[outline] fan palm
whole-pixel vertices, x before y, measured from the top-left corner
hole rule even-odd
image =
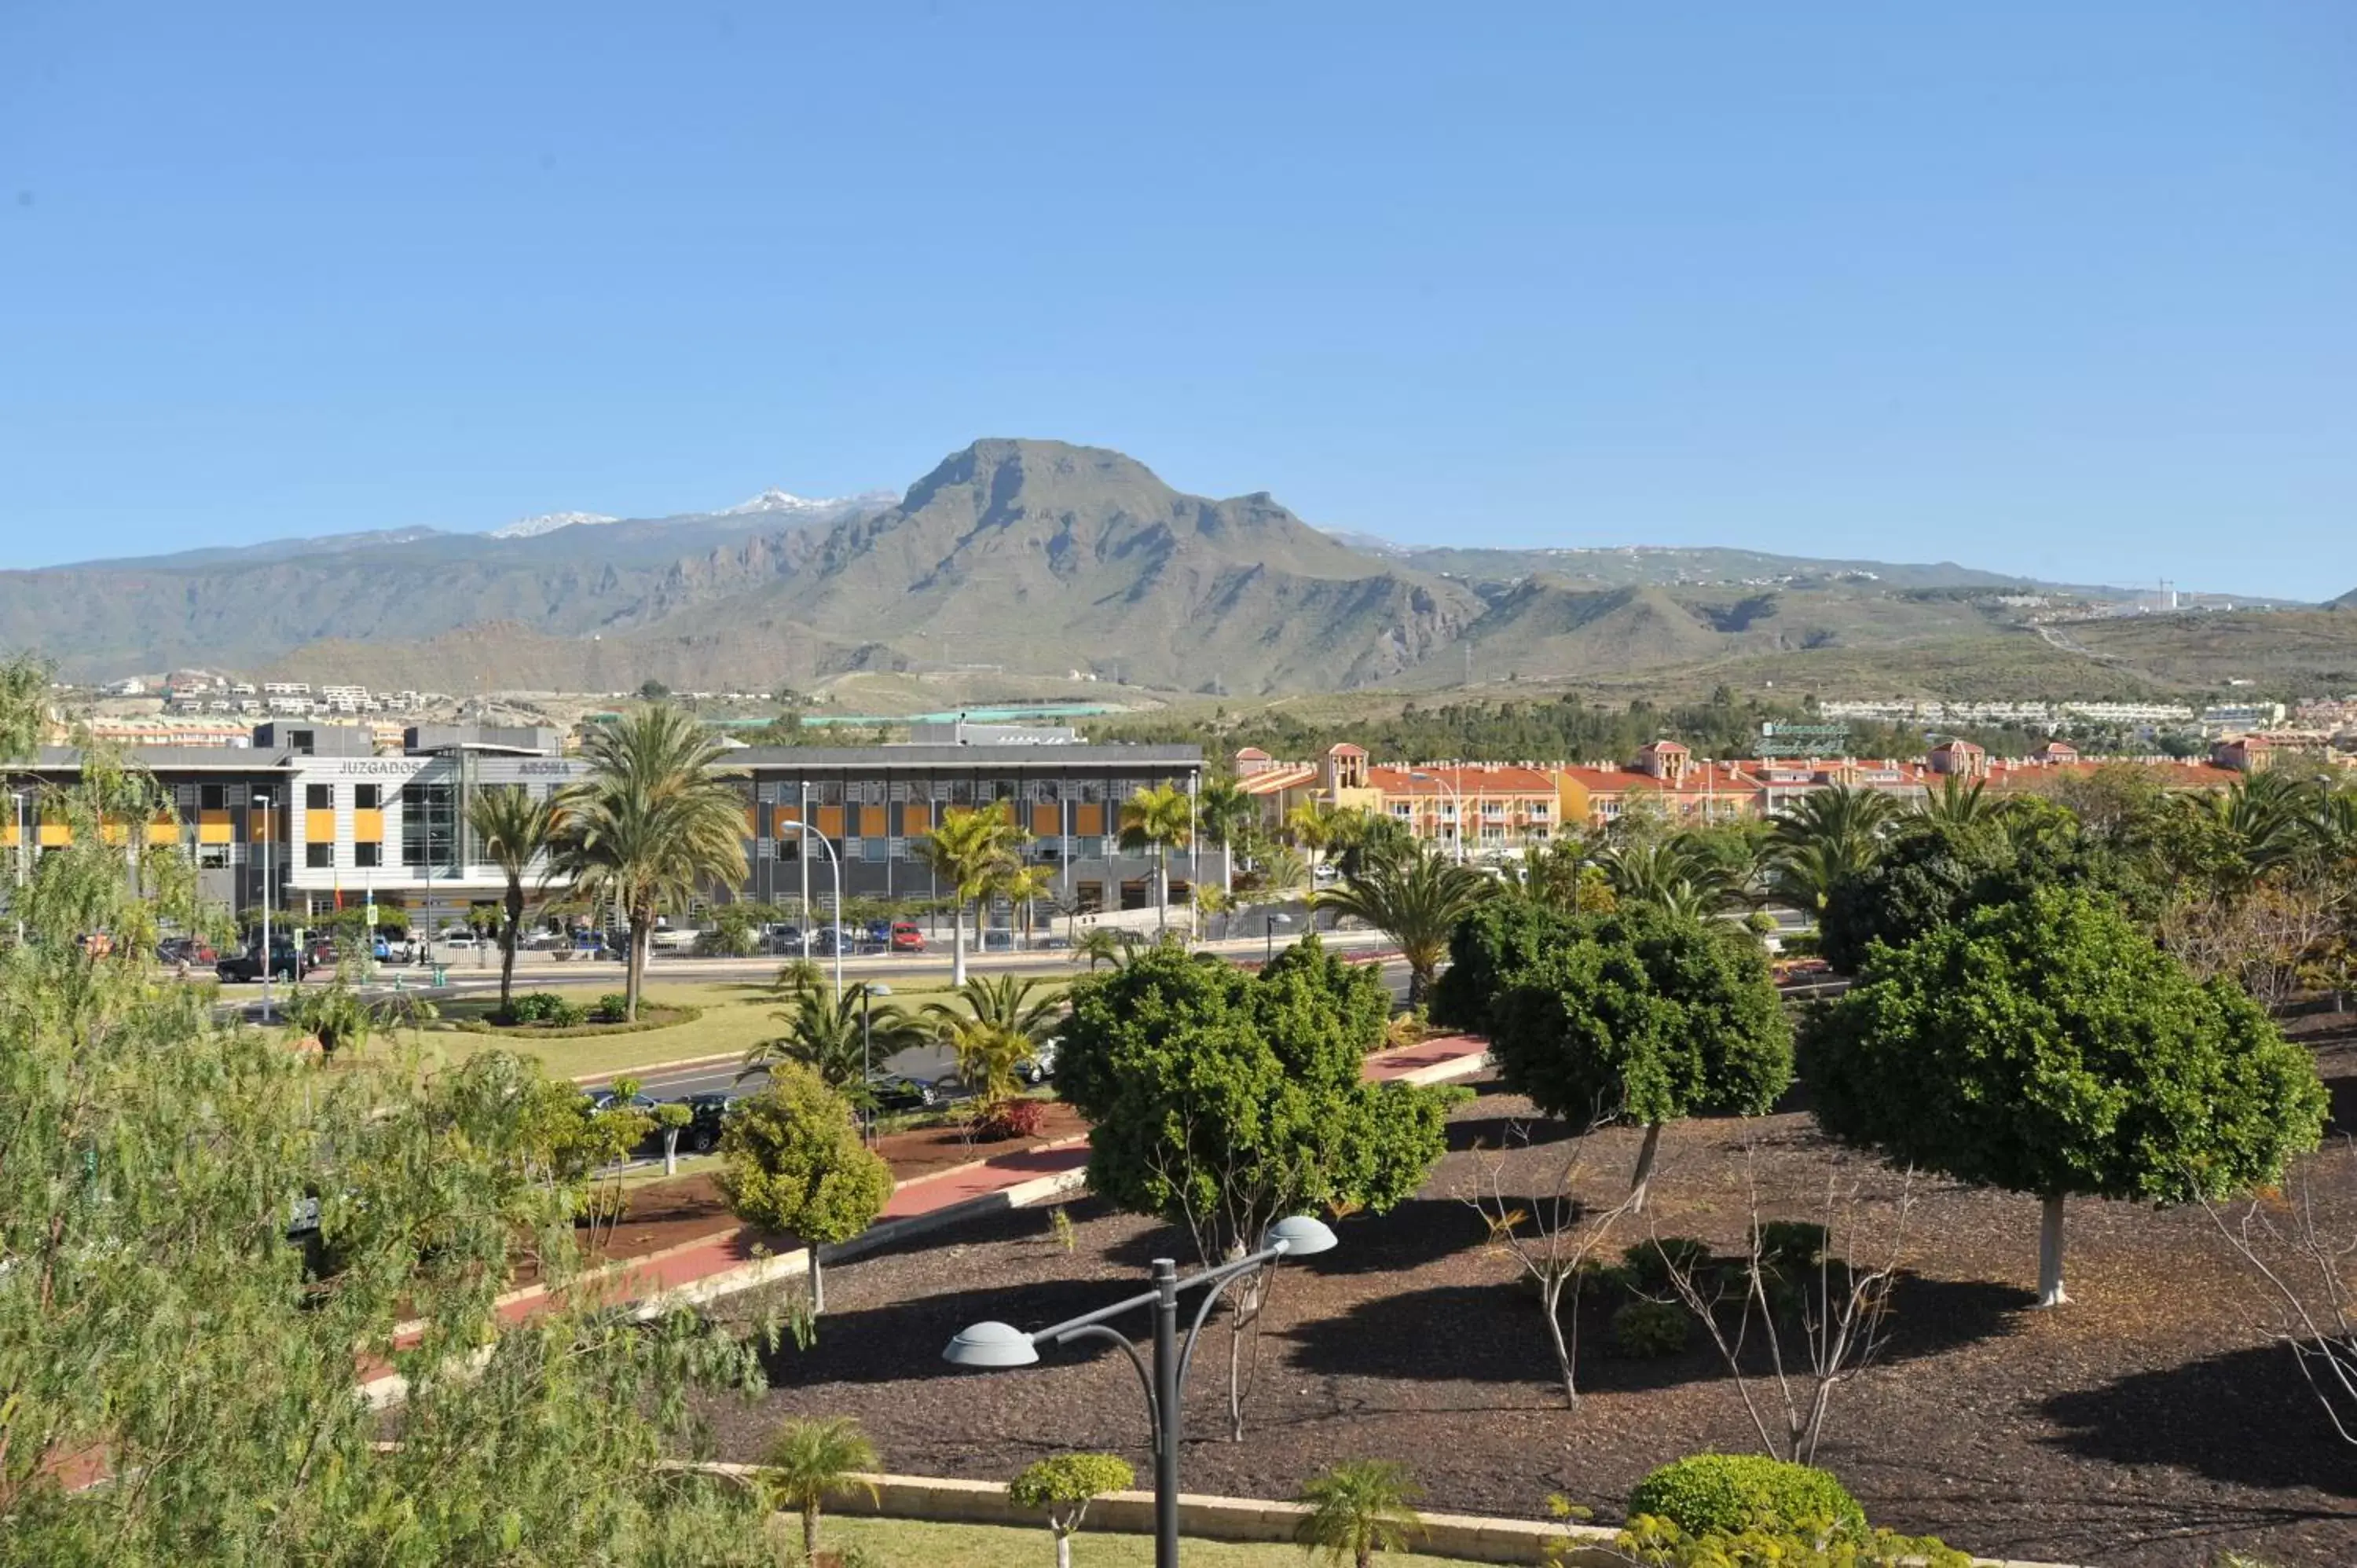
[[[584,896],[612,902],[629,928],[625,1017],[635,1022],[651,936],[661,909],[686,904],[712,882],[735,889],[745,879],[746,805],[729,777],[717,770],[726,750],[717,738],[680,708],[660,703],[594,731],[584,746],[591,775],[558,796],[563,820],[556,860]]]
[[[1033,914],[1036,905],[1052,895],[1055,873],[1049,865],[1010,860],[1004,866],[996,879],[991,892],[1008,900],[1012,909],[1018,915],[1025,945],[1028,948],[1033,929]]]
[[[1291,843],[1304,853],[1313,872],[1327,850],[1349,831],[1342,812],[1331,805],[1317,800],[1305,800],[1296,805],[1285,817],[1282,832]]]
[[[1355,1568],[1369,1568],[1376,1552],[1406,1549],[1411,1532],[1421,1530],[1423,1522],[1413,1505],[1424,1494],[1404,1466],[1393,1461],[1358,1460],[1340,1463],[1305,1483],[1298,1500],[1310,1508],[1297,1528],[1297,1540],[1314,1553],[1323,1552],[1330,1563],[1351,1563]]]
[[[857,1422],[845,1416],[823,1420],[789,1422],[772,1441],[760,1480],[773,1508],[798,1511],[802,1515],[804,1560],[816,1561],[822,1508],[826,1499],[865,1489],[873,1497],[877,1487],[863,1476],[879,1464],[877,1454]]]
[[[966,977],[965,907],[989,895],[1008,868],[1016,865],[1023,833],[1005,812],[993,807],[948,811],[931,834],[917,841],[918,854],[940,882],[949,885],[952,897],[953,951],[952,984],[963,984]]]
[[[1149,849],[1155,854],[1157,893],[1157,931],[1166,927],[1169,893],[1168,858],[1171,849],[1189,842],[1193,831],[1193,807],[1187,794],[1170,783],[1138,789],[1119,809],[1119,843],[1125,850]]]
[[[790,1005],[770,1015],[787,1026],[782,1036],[757,1044],[744,1058],[740,1079],[779,1060],[791,1061],[811,1070],[826,1085],[857,1104],[870,1100],[867,1077],[872,1060],[926,1042],[929,1033],[898,1007],[874,1005],[872,986],[864,982],[849,985],[839,998],[830,997],[823,989],[813,987],[795,991]]]
[[[477,793],[468,806],[468,823],[479,841],[480,862],[495,866],[505,879],[504,918],[500,932],[501,957],[499,1011],[505,1016],[511,1004],[516,954],[527,903],[526,880],[534,877],[533,893],[544,891],[555,869],[551,858],[563,813],[554,797],[533,797],[522,786],[493,786]]]
[[[2239,781],[2222,793],[2202,797],[2186,797],[2188,809],[2209,811],[2232,837],[2247,883],[2297,857],[2315,843],[2314,824],[2324,794],[2309,782],[2286,772],[2261,772]]]
[[[1648,904],[1706,916],[1741,898],[1733,874],[1684,835],[1609,845],[1595,860],[1619,904]]]
[[[1407,854],[1375,859],[1335,889],[1311,894],[1312,908],[1332,908],[1341,916],[1356,918],[1394,938],[1410,969],[1409,1004],[1422,1001],[1459,919],[1497,889],[1493,880],[1479,871],[1454,864],[1427,846],[1419,845]]]
[[[1066,1008],[1062,998],[1044,978],[1005,973],[974,978],[955,989],[954,1001],[928,1003],[922,1012],[928,1016],[947,1023],[978,1020],[1000,1027],[1035,1043],[1043,1043],[1054,1035]]]

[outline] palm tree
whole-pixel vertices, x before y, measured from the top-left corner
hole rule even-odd
[[[533,891],[544,890],[553,869],[549,856],[558,836],[561,811],[555,797],[534,798],[522,786],[494,786],[478,792],[468,806],[468,823],[479,841],[481,862],[498,867],[505,881],[504,918],[500,933],[501,954],[500,1012],[504,1016],[510,1008],[521,925],[528,903],[524,882],[535,865],[542,866]]]
[[[1312,875],[1328,849],[1349,832],[1341,811],[1324,802],[1312,800],[1297,803],[1285,817],[1282,830],[1286,837],[1307,856]]]
[[[1034,906],[1052,893],[1055,873],[1049,865],[1009,860],[1000,872],[991,890],[995,896],[1006,897],[1019,918],[1025,946],[1028,948],[1032,936]]]
[[[1310,1508],[1297,1528],[1296,1539],[1314,1554],[1323,1552],[1329,1563],[1351,1563],[1355,1568],[1370,1568],[1376,1552],[1405,1550],[1412,1531],[1421,1531],[1423,1522],[1413,1506],[1424,1494],[1405,1466],[1388,1460],[1356,1460],[1340,1463],[1306,1482],[1297,1499]]]
[[[651,936],[661,910],[690,902],[710,883],[737,888],[745,878],[746,806],[730,778],[717,770],[726,748],[686,712],[662,703],[593,731],[584,748],[592,774],[559,795],[563,822],[557,862],[584,896],[610,900],[629,926],[625,1016],[635,1022]]]
[[[1960,827],[1973,825],[1996,816],[2003,802],[1987,798],[1986,780],[1965,781],[1960,775],[1949,774],[1943,779],[1941,789],[1937,795],[1931,795],[1914,807],[1911,815],[1929,822]]]
[[[1126,960],[1134,944],[1131,934],[1118,928],[1094,927],[1082,935],[1072,949],[1075,962],[1085,960],[1092,972],[1102,963],[1112,963],[1117,967]]]
[[[922,1010],[937,1038],[955,1053],[960,1080],[974,1090],[985,1112],[1017,1092],[1017,1074],[1060,1026],[1063,1007],[1060,997],[1051,994],[1034,995],[1048,987],[1044,979],[1004,974],[973,979],[956,988],[956,1000],[931,1002]]]
[[[1170,783],[1138,789],[1119,811],[1119,843],[1125,850],[1153,849],[1156,856],[1157,893],[1157,932],[1166,927],[1169,894],[1168,854],[1172,848],[1189,842],[1193,829],[1193,809],[1187,794]]]
[[[879,1464],[877,1454],[856,1420],[845,1416],[823,1420],[790,1422],[780,1430],[769,1450],[761,1480],[772,1508],[801,1512],[804,1560],[815,1562],[822,1507],[824,1500],[865,1488],[872,1498],[877,1494],[874,1483],[865,1477]]]
[[[1331,908],[1340,915],[1359,918],[1397,940],[1410,970],[1409,1005],[1421,1002],[1459,919],[1496,890],[1496,883],[1483,873],[1453,863],[1428,845],[1418,845],[1408,854],[1376,858],[1333,890],[1311,894],[1312,909]]]
[[[1651,904],[1706,916],[1741,897],[1732,875],[1684,834],[1668,838],[1609,845],[1595,858],[1619,904]]]
[[[1217,775],[1201,782],[1196,800],[1196,816],[1203,838],[1222,848],[1222,893],[1232,894],[1232,845],[1259,811],[1255,798],[1246,793],[1236,779]]]
[[[2246,885],[2300,854],[2312,844],[2323,793],[2312,784],[2289,773],[2270,771],[2250,775],[2217,795],[2183,797],[2190,810],[2210,813],[2233,842]]]
[[[863,981],[847,986],[840,998],[830,998],[821,987],[797,989],[788,1008],[773,1011],[771,1016],[787,1026],[781,1036],[757,1044],[744,1058],[740,1079],[781,1058],[810,1069],[825,1084],[856,1104],[868,1101],[867,1070],[872,1060],[925,1042],[928,1033],[898,1007],[873,1005],[871,986]]]
[[[966,980],[965,906],[987,896],[1016,857],[1023,834],[1007,814],[996,808],[950,810],[931,834],[917,841],[918,854],[937,879],[952,888],[953,929],[953,986]]]
[[[1865,871],[1873,862],[1881,835],[1898,814],[1892,797],[1870,789],[1836,784],[1807,793],[1776,822],[1770,835],[1771,891],[1813,916],[1821,911],[1835,882]]]
[[[1308,884],[1311,873],[1309,866],[1300,851],[1290,845],[1279,845],[1261,860],[1259,866],[1259,891],[1266,894],[1284,895],[1297,892]]]

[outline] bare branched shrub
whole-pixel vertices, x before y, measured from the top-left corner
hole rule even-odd
[[[1869,1205],[1857,1180],[1838,1168],[1830,1173],[1812,1226],[1772,1220],[1764,1212],[1757,1170],[1757,1148],[1748,1139],[1743,1161],[1748,1243],[1741,1256],[1702,1259],[1677,1246],[1657,1247],[1663,1269],[1677,1298],[1699,1320],[1726,1366],[1767,1453],[1780,1459],[1813,1466],[1836,1389],[1876,1363],[1889,1339],[1891,1303],[1916,1203],[1911,1171],[1890,1200],[1888,1233],[1868,1253],[1863,1219]],[[1803,1234],[1819,1239],[1807,1258],[1783,1239]]]
[[[2309,1386],[2341,1441],[2357,1444],[2357,1287],[2351,1283],[2357,1267],[2357,1227],[2343,1237],[2319,1216],[2314,1187],[2315,1162],[2298,1168],[2280,1199],[2254,1198],[2234,1213],[2216,1204],[2204,1206],[2222,1237],[2263,1287],[2274,1308],[2273,1334],[2291,1348]]]
[[[1487,1223],[1491,1250],[1512,1260],[1537,1294],[1567,1408],[1577,1409],[1580,1398],[1576,1375],[1578,1302],[1591,1261],[1598,1257],[1615,1226],[1634,1210],[1641,1193],[1624,1188],[1619,1202],[1599,1211],[1581,1201],[1576,1191],[1587,1168],[1586,1151],[1591,1127],[1570,1138],[1539,1189],[1526,1195],[1507,1192],[1504,1151],[1474,1150],[1474,1174],[1458,1196]],[[1529,1146],[1528,1123],[1510,1122],[1504,1142],[1507,1147]]]

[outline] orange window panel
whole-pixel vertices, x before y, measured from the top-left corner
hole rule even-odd
[[[884,836],[888,833],[887,820],[887,808],[880,805],[863,805],[857,809],[858,833],[863,836]]]
[[[840,837],[844,830],[844,809],[839,806],[819,806],[816,811],[814,824],[818,832],[831,838]]]
[[[1061,808],[1056,805],[1036,804],[1032,807],[1030,830],[1037,837],[1059,837],[1062,832]]]
[[[307,843],[332,843],[335,838],[335,814],[332,810],[323,811],[307,810],[305,815],[305,835]]]
[[[381,810],[356,810],[353,814],[354,838],[356,843],[382,843],[383,838],[383,815]]]
[[[42,847],[59,847],[68,845],[71,843],[71,830],[70,824],[43,822],[38,826],[37,842]]]
[[[180,835],[177,822],[168,820],[149,822],[146,831],[146,842],[151,844],[171,844],[178,842]]]
[[[1082,836],[1096,836],[1105,832],[1105,807],[1097,803],[1081,803],[1074,807],[1074,832]]]

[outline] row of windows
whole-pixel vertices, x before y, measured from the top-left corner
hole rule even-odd
[[[850,836],[840,841],[839,852],[845,860],[860,862],[906,861],[917,858],[911,839],[897,835],[888,837]],[[755,858],[791,863],[799,859],[801,841],[798,837],[756,840]],[[1071,839],[1073,860],[1104,858],[1110,846],[1117,847],[1117,841],[1103,836],[1076,836]],[[1062,838],[1043,838],[1033,841],[1030,846],[1034,859],[1051,862],[1060,859]],[[826,857],[823,850],[813,853],[812,859],[823,865]]]
[[[361,811],[374,811],[382,808],[383,786],[364,783],[354,786],[353,809]],[[311,784],[306,786],[306,809],[313,811],[328,811],[334,809],[334,786],[328,784]]]
[[[794,803],[806,798],[813,805],[878,805],[930,801],[955,805],[1019,800],[1038,804],[1055,804],[1067,800],[1086,804],[1125,800],[1152,782],[1145,779],[1073,780],[1049,778],[1021,780],[1008,779],[859,780],[762,781],[754,787],[754,799],[764,803]]]

